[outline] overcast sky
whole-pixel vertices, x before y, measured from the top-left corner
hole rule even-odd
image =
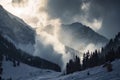
[[[41,5],[45,3],[45,9],[40,9],[40,11],[41,13],[41,10],[45,10],[49,15],[50,18],[55,19],[57,19],[56,18],[61,20],[62,24],[69,24],[75,22],[79,22],[90,27],[97,32],[103,35],[108,38],[113,38],[119,31],[120,33],[120,0],[45,0],[45,2],[39,5]],[[18,4],[23,3],[27,3],[29,0],[5,0],[10,2],[13,3]],[[43,0],[35,0],[36,2],[37,3],[38,3]],[[2,3],[6,1],[4,0],[2,0],[0,2],[2,4],[4,4]],[[31,4],[31,6],[35,4],[36,3]],[[7,6],[5,5],[3,5],[3,6]],[[28,4],[24,4],[26,5]]]

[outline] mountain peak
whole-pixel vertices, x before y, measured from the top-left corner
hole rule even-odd
[[[69,25],[79,25],[79,26],[83,24],[80,24],[82,23],[76,22]]]
[[[62,24],[62,26],[71,26],[74,27],[72,26],[78,27],[82,27],[84,25],[78,22],[73,22],[75,23],[67,24]]]
[[[108,41],[108,39],[101,35],[96,32],[89,27],[82,24],[78,22],[77,22],[70,24],[66,25],[62,25],[61,28],[60,34],[61,34],[59,39],[60,39],[61,42],[67,46],[71,47],[71,45],[73,49],[83,51],[81,50],[85,50],[88,45],[93,45],[97,48],[100,48],[105,45]]]
[[[31,51],[35,48],[28,45],[31,45],[35,43],[35,31],[21,19],[10,13],[6,10],[0,5],[0,34],[1,32],[4,36],[5,37],[12,42],[21,49],[23,50],[24,49],[26,51],[28,51],[28,53],[33,52]],[[30,48],[32,49],[29,49]]]
[[[3,7],[3,6],[0,4],[0,11],[5,9]]]

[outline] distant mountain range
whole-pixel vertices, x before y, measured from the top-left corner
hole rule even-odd
[[[59,34],[59,38],[62,43],[65,44],[65,45],[80,51],[84,51],[89,44],[92,44],[96,46],[94,47],[100,48],[105,45],[108,41],[108,39],[94,31],[89,27],[86,26],[81,24],[82,23],[75,22],[77,23],[74,23],[66,25],[62,24],[61,27],[60,33]]]

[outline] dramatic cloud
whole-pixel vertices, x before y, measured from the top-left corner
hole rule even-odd
[[[104,35],[109,38],[113,37],[119,30],[120,32],[120,26],[119,28],[120,22],[119,24],[120,18],[119,14],[120,12],[120,4],[119,6],[120,1],[118,0],[68,0],[70,1],[66,0],[49,0],[48,3],[48,11],[51,16],[51,17],[56,18],[60,18],[62,22],[62,23],[66,24],[67,23],[80,22],[84,24],[85,25],[89,26],[93,29]]]
[[[120,31],[120,26],[119,28],[120,22],[119,24],[120,18],[119,14],[120,12],[120,4],[119,6],[120,1],[118,0],[68,0],[70,1],[66,0],[33,0],[35,1],[29,0],[1,0],[0,2],[6,6],[9,6],[5,9],[9,9],[10,11],[11,12],[22,18],[28,23],[34,27],[39,24],[40,24],[39,22],[38,15],[37,17],[33,16],[37,12],[47,12],[48,15],[49,13],[49,18],[56,19],[54,18],[59,18],[62,23],[62,24],[66,24],[75,22],[79,22],[83,24],[88,26],[96,31],[101,34],[107,37],[108,38],[114,37],[115,34]],[[10,6],[9,5],[11,1],[14,8],[14,9]],[[41,17],[41,21],[44,20],[42,16]],[[18,7],[18,6],[22,8],[16,8]],[[46,16],[44,13],[41,13],[45,15]],[[37,9],[34,8],[37,7]],[[9,4],[6,3],[8,2]],[[20,14],[23,13],[25,14]],[[25,7],[23,8],[21,7]],[[45,22],[44,23],[45,25]]]
[[[116,36],[114,35],[117,34],[120,30],[120,26],[119,28],[120,24],[119,22],[120,20],[120,15],[119,17],[120,11],[120,4],[119,6],[120,0],[92,0],[90,1],[91,5],[89,10],[89,14],[90,18],[102,19],[102,26],[99,30],[98,32],[104,35],[109,38]]]
[[[73,16],[80,13],[80,7],[81,1],[79,0],[68,0],[70,1],[66,0],[48,0],[47,9],[49,13],[50,13],[53,18],[57,18],[55,17],[60,18],[64,23],[64,21],[67,22],[69,21],[69,18],[71,20]]]
[[[120,18],[120,14],[119,16],[120,12],[120,7],[119,3],[120,5],[120,0],[93,0],[92,3],[93,4],[91,8],[91,14],[89,15],[94,16],[99,18],[100,17],[103,19],[102,28],[98,31],[103,34],[109,38],[114,37],[112,36],[116,36],[114,35],[118,33],[116,32],[120,32],[120,22],[119,24]]]
[[[102,19],[100,18],[92,17],[89,15],[90,11],[90,6],[92,5],[90,1],[88,2],[89,1],[79,0],[68,0],[70,1],[66,0],[49,0],[48,3],[48,8],[47,6],[48,11],[51,15],[51,17],[56,18],[60,18],[62,23],[65,24],[76,22],[79,22],[86,25],[91,27],[91,28],[95,30],[99,30],[101,27],[102,23]]]

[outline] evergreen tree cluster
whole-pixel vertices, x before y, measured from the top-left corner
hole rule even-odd
[[[106,61],[112,61],[116,59],[119,59],[120,57],[120,31],[117,36],[116,34],[116,36],[113,40],[112,38],[109,43],[103,48],[102,53],[105,53],[105,57]]]
[[[112,48],[113,49],[109,49],[111,50],[105,55],[105,61],[110,61],[110,62],[115,60],[116,59],[120,59],[120,45],[116,51]]]
[[[99,53],[100,55],[99,51],[95,50],[95,52],[91,53],[89,51],[83,55],[82,66],[83,71],[85,69],[99,65],[100,65],[100,60]]]
[[[29,64],[28,65],[40,68],[56,70],[56,71],[60,71],[61,70],[59,66],[58,65],[48,61],[35,56],[33,56],[20,50],[15,47],[13,43],[12,43],[2,36],[2,34],[0,34],[0,80],[5,80],[2,78],[2,74],[4,70],[3,69],[2,67],[3,57],[4,59],[5,60],[13,63],[13,65],[11,66],[16,67],[20,66],[20,64],[21,62],[25,64]],[[9,79],[4,79],[7,80],[12,80],[11,76]]]
[[[67,62],[66,71],[67,74],[82,70],[86,70],[85,69],[101,65],[105,63],[114,61],[116,59],[120,59],[120,33],[119,31],[118,35],[116,35],[115,39],[111,39],[107,45],[101,49],[101,51],[96,50],[93,52],[89,52],[88,50],[88,52],[83,54],[83,57],[82,64],[80,64],[80,59],[80,58],[76,57],[79,59],[75,60],[76,61],[71,60],[69,62],[68,64]],[[77,60],[78,60],[79,60],[78,62]]]
[[[0,80],[2,79],[3,68],[2,67],[3,56],[0,52]]]
[[[58,65],[48,61],[40,58],[41,57],[34,56],[22,51],[22,50],[16,48],[13,43],[12,43],[2,36],[2,34],[0,34],[0,54],[5,56],[7,62],[8,60],[13,62],[13,66],[16,67],[20,65],[20,62],[27,64],[31,66],[38,67],[38,68],[51,69],[57,71],[61,71],[61,69]]]
[[[78,71],[82,70],[81,69],[80,58],[76,56],[76,57],[73,61],[72,58],[69,62],[68,64],[67,62],[66,70],[66,74],[72,73]]]
[[[70,63],[67,63],[66,68],[66,74],[68,74],[78,71],[84,70],[88,68],[90,68],[101,65],[105,63],[110,61],[111,62],[115,60],[116,59],[120,59],[120,45],[116,51],[115,51],[112,49],[107,53],[103,56],[101,56],[102,52],[95,50],[95,52],[91,53],[89,51],[83,55],[82,65],[81,63],[80,65],[80,58],[78,57],[77,56],[75,60],[73,60],[72,59],[68,62]]]

